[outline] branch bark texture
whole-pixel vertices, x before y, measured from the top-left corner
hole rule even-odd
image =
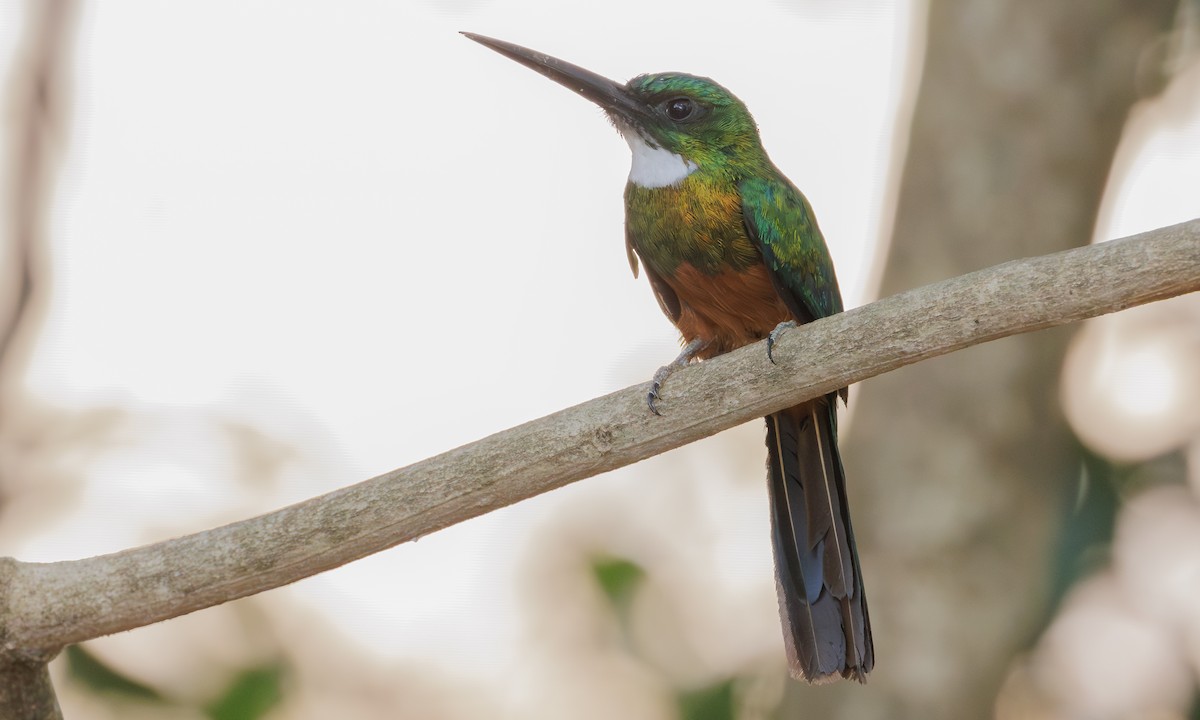
[[[644,386],[631,387],[510,429],[412,465],[272,513],[200,533],[113,554],[72,561],[30,564],[6,559],[0,568],[7,581],[0,588],[0,662],[42,658],[66,645],[153,623],[290,583],[509,504],[651,456],[882,372],[989,340],[1067,323],[1200,289],[1200,219],[1133,237],[1050,255],[1011,262],[890,297],[786,333],[777,345],[778,366],[768,362],[762,342],[674,374],[665,388],[662,418],[647,412]]]
[[[62,720],[62,716],[51,681],[46,660],[29,662],[19,661],[0,663],[0,710],[4,713],[3,717],[15,720]]]

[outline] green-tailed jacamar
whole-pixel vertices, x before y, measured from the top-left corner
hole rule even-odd
[[[687,343],[680,358],[657,373],[648,396],[651,411],[666,375],[694,358],[708,358],[767,337],[768,348],[780,329],[843,311],[831,258],[808,201],[767,157],[751,114],[739,99],[710,79],[679,73],[641,75],[622,85],[564,61],[500,40],[464,33],[470,38],[562,84],[603,108],[631,148],[633,159],[626,191],[626,244],[630,265],[636,277],[640,260],[661,307]],[[848,512],[843,468],[836,442],[836,400],[848,393],[844,390],[770,415],[767,419],[769,487],[778,594],[788,658],[793,675],[816,682],[839,675],[863,681],[875,661],[860,569]]]

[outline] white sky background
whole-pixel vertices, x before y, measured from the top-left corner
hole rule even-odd
[[[28,376],[32,392],[63,409],[119,405],[135,414],[127,441],[92,464],[76,506],[0,550],[25,560],[57,560],[106,552],[252,515],[398,467],[555,410],[649,378],[679,347],[644,281],[633,281],[624,255],[621,195],[629,161],[627,148],[596,106],[456,33],[467,29],[519,43],[622,80],[642,72],[676,70],[711,76],[737,93],[755,113],[771,157],[811,199],[834,255],[848,307],[865,302],[872,250],[881,232],[911,25],[907,4],[761,2],[612,2],[579,6],[555,2],[126,2],[87,3],[77,34],[71,127],[53,227],[51,306]],[[460,525],[284,590],[321,609],[361,643],[386,657],[433,656],[463,672],[497,673],[510,662],[521,630],[515,587],[532,530],[584,510],[632,513],[629,522],[654,525],[656,512],[680,512],[671,481],[656,482],[657,459]],[[720,607],[763,606],[763,632],[748,642],[779,642],[770,568],[760,429],[756,424],[673,454],[678,467],[710,470],[717,478],[687,507],[711,533],[697,561],[711,564],[716,586],[735,580],[750,588]],[[250,423],[301,453],[274,485],[240,479],[220,422]],[[1149,217],[1141,225],[1122,216],[1121,233],[1182,219]]]

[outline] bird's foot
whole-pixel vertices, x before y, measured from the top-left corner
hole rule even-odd
[[[685,366],[702,350],[709,344],[706,340],[697,338],[690,341],[683,349],[677,358],[669,364],[661,367],[654,374],[647,397],[647,403],[650,410],[657,415],[663,414],[655,407],[656,401],[661,399],[660,391],[667,378],[677,370]]]
[[[777,364],[773,357],[773,350],[774,346],[780,337],[788,330],[795,328],[797,324],[794,320],[789,320],[780,323],[770,332],[767,338],[767,352],[768,358],[772,364]]]

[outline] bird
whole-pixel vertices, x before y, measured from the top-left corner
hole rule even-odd
[[[502,40],[464,31],[465,36],[549,78],[598,105],[628,144],[633,158],[624,194],[626,254],[635,279],[642,267],[662,310],[680,332],[684,351],[655,374],[646,397],[650,410],[657,413],[666,379],[678,368],[765,339],[772,363],[774,342],[788,329],[844,310],[832,260],[809,201],[769,159],[752,116],[743,101],[709,78],[674,71],[639,75],[623,84],[554,57]],[[816,684],[843,678],[864,682],[874,665],[874,650],[861,571],[848,510],[844,470],[837,442],[837,400],[848,401],[847,388],[767,416],[768,486],[777,593],[789,670],[794,677]]]

